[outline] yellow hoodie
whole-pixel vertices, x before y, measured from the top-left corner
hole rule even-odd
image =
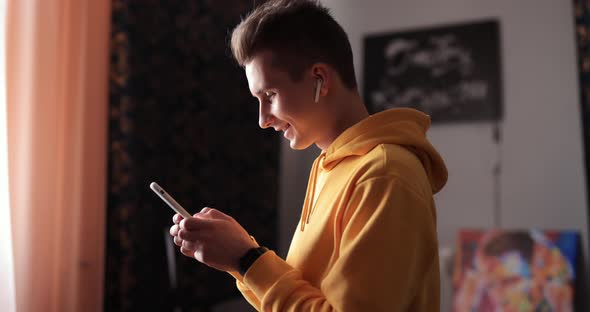
[[[447,171],[442,159],[424,136],[431,122],[427,115],[411,109],[392,109],[370,116],[345,131],[314,161],[300,223],[295,232],[286,261],[271,251],[264,254],[252,265],[244,277],[232,272],[237,279],[237,286],[245,297],[258,311],[439,311],[439,271],[436,217],[433,195],[441,189],[447,180]]]

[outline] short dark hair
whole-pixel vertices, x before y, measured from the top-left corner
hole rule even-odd
[[[255,8],[233,31],[231,39],[231,47],[233,55],[240,66],[245,66],[259,51],[268,50],[272,52],[276,58],[274,62],[280,68],[286,70],[293,80],[297,81],[301,79],[305,69],[317,62],[323,62],[333,67],[347,87],[355,90],[357,86],[354,70],[352,50],[346,33],[331,15],[330,10],[313,0],[270,0]]]

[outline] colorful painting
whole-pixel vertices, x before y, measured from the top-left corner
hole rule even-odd
[[[494,230],[464,230],[459,233],[458,242],[458,250],[455,260],[453,281],[454,287],[453,311],[476,311],[481,312],[502,311],[506,312],[519,311],[545,311],[566,312],[573,311],[574,282],[576,274],[575,264],[578,253],[578,233],[571,231],[546,231],[536,230],[516,231]]]

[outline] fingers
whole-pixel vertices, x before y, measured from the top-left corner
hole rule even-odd
[[[182,239],[178,237],[174,237],[174,241],[175,245],[176,245],[187,250],[192,250],[193,252],[198,249],[199,245],[199,243],[195,241],[191,241],[183,240]]]
[[[180,218],[179,222],[170,228],[169,232],[171,236],[177,236],[181,232],[185,232],[185,234],[192,231],[196,231],[205,227],[201,219],[196,218],[192,218],[184,219]],[[191,239],[193,236],[187,236],[188,238],[180,237],[186,239]],[[178,219],[174,218],[176,222],[176,220]],[[174,215],[177,216],[179,215]]]
[[[187,249],[181,246],[180,250],[182,254],[188,257],[194,257],[194,251],[195,250]]]
[[[174,239],[175,246],[176,245],[180,247],[182,246],[182,244],[183,240],[177,236],[175,236]]]
[[[173,217],[173,222],[178,225],[180,230],[185,229],[183,230],[193,231],[205,228],[208,226],[211,219],[230,219],[232,218],[219,211],[213,208],[205,207],[198,213],[194,214],[192,218],[182,218],[182,216],[175,214]],[[171,229],[171,235],[172,233],[172,227]]]
[[[208,211],[206,214],[201,213],[197,213],[194,217],[181,220],[179,224],[181,230],[182,229],[193,231],[207,229],[209,229],[216,225],[217,221],[222,220],[229,217],[220,212]]]
[[[199,233],[196,231],[192,231],[182,230],[182,229],[178,231],[178,237],[183,240],[187,240],[192,241],[198,240],[199,236]]]
[[[194,241],[190,241],[184,240],[177,236],[175,236],[174,239],[174,244],[178,246],[182,249],[195,251],[198,247],[198,242]]]
[[[179,224],[180,229],[182,229],[190,231],[194,231],[203,228],[205,225],[205,223],[201,218],[195,217],[191,218],[189,218],[181,220]]]
[[[178,214],[174,214],[172,218],[174,224],[179,224],[180,222],[183,218],[182,216]]]
[[[218,227],[223,227],[227,225],[227,220],[236,221],[229,216],[215,209],[209,207],[205,207],[200,212],[195,214],[190,218],[184,218],[176,213],[172,218],[173,224],[170,229],[170,234],[173,238],[174,244],[180,247],[180,250],[183,255],[200,260],[196,257],[202,256],[203,248],[210,246],[210,236],[211,232],[219,231]],[[202,263],[204,259],[200,259]]]
[[[184,221],[181,225],[173,225],[170,229],[170,235],[174,237],[174,243],[178,246],[182,246],[188,249],[195,248],[196,244],[200,237],[199,231],[193,230],[189,230],[184,227]],[[190,222],[189,225],[190,227]]]
[[[173,225],[170,229],[170,235],[174,237],[174,243],[178,246],[179,246],[183,245],[183,241],[186,242],[190,242],[191,244],[199,239],[199,232],[197,231],[184,229],[179,225]]]
[[[186,249],[188,250],[192,250],[193,252],[198,249],[198,245],[200,244],[194,241],[191,241],[183,240],[181,246],[181,247]]]
[[[177,236],[179,231],[180,230],[179,225],[174,225],[170,228],[169,232],[171,236]]]

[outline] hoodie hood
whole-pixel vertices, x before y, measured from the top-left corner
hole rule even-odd
[[[448,175],[446,167],[441,157],[426,138],[426,132],[430,126],[430,117],[422,112],[408,108],[394,108],[372,115],[359,122],[346,130],[324,151],[320,155],[313,164],[310,175],[306,197],[301,217],[300,230],[304,231],[305,226],[308,222],[313,211],[318,174],[319,170],[330,171],[344,159],[348,157],[365,155],[379,144],[393,144],[402,146],[416,155],[421,162],[427,174],[433,194],[438,192],[445,185]]]
[[[426,138],[426,132],[430,126],[430,117],[422,112],[408,108],[394,108],[370,116],[344,131],[323,153],[322,169],[329,171],[345,158],[351,156],[363,156],[379,144],[394,144],[404,146],[416,155],[423,165],[430,182],[433,193],[437,193],[446,183],[448,175],[443,159]]]

